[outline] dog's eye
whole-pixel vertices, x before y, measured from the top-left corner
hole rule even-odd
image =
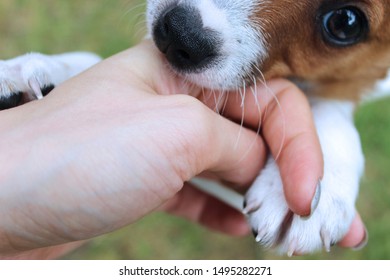
[[[362,11],[355,7],[345,7],[325,13],[322,17],[322,25],[323,33],[325,40],[332,44],[339,46],[349,46],[360,42],[365,39],[368,33],[368,22],[366,17]]]

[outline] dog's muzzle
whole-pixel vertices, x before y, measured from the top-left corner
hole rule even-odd
[[[181,73],[198,73],[212,66],[218,59],[218,54],[221,44],[218,32],[204,27],[200,13],[196,8],[186,5],[176,5],[163,11],[156,21],[153,27],[153,38],[160,51],[165,54],[166,58],[175,70]]]

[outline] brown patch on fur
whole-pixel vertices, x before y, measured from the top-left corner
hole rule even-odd
[[[310,87],[310,93],[329,98],[358,100],[360,96],[375,85],[376,81],[385,77],[390,66],[390,17],[386,16],[390,13],[390,3],[386,0],[345,0],[341,1],[329,0],[272,0],[259,5],[259,8],[252,17],[252,22],[260,24],[267,34],[266,38],[268,51],[268,57],[260,66],[266,78],[285,77],[303,81]],[[318,11],[322,5],[336,4],[339,5],[344,3],[348,6],[353,5],[359,7],[366,15],[369,21],[370,31],[367,39],[355,45],[346,47],[335,47],[325,42],[322,36]]]

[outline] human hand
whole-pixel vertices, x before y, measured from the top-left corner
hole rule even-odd
[[[206,171],[221,180],[240,188],[246,188],[262,168],[266,154],[266,145],[254,130],[244,128],[214,113],[191,95],[214,107],[206,93],[174,77],[167,70],[149,41],[102,62],[88,71],[61,85],[43,100],[1,112],[0,129],[1,134],[0,147],[3,152],[0,163],[3,167],[0,186],[2,202],[0,209],[4,217],[0,222],[0,252],[8,254],[90,238],[119,228],[133,222],[160,207],[203,223],[208,226],[232,234],[246,234],[248,229],[242,215],[207,196],[183,184],[193,177]],[[285,81],[275,81],[268,85],[277,94],[286,119],[291,124],[286,126],[285,144],[280,155],[280,166],[283,178],[289,178],[285,192],[291,209],[302,216],[308,214],[314,189],[313,178],[318,179],[322,172],[322,158],[306,99],[294,86]],[[271,98],[265,96],[261,106],[269,104],[266,118],[272,125],[263,124],[262,134],[272,152],[278,151],[281,138],[277,107],[273,106]],[[247,97],[245,124],[256,128],[261,115],[256,105],[252,107]],[[226,102],[225,116],[234,120],[241,119],[241,104],[230,98]],[[364,228],[358,217],[357,226],[348,236],[356,241],[362,239]],[[291,168],[298,160],[302,163],[293,177]],[[307,144],[303,155],[297,144],[303,141]],[[180,92],[188,95],[168,95]],[[256,95],[262,95],[260,86]],[[353,241],[348,246],[358,244]]]
[[[305,97],[301,91],[288,81],[282,80],[274,80],[265,85],[255,87],[256,89],[247,89],[247,94],[243,101],[239,98],[230,97],[229,93],[214,93],[214,98],[201,96],[202,101],[211,108],[215,108],[223,115],[256,131],[261,124],[261,134],[264,138],[268,147],[275,158],[278,158],[278,163],[281,173],[286,199],[292,211],[301,216],[311,216],[311,201],[318,178],[322,177],[323,164],[321,148],[319,145],[309,106]],[[168,203],[167,209],[176,214],[181,215],[210,227],[237,235],[245,234],[246,219],[242,219],[242,215],[226,215],[231,208],[222,204],[217,207],[215,206],[218,201],[192,188],[184,188],[177,196],[175,200]],[[368,238],[366,230],[359,214],[357,213],[348,233],[338,244],[343,247],[350,247],[354,249],[360,249],[366,245]],[[202,207],[197,207],[197,211],[188,207],[195,200],[197,205],[205,205]]]

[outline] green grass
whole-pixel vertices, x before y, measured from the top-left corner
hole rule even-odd
[[[86,50],[95,52],[105,57],[128,47],[141,39],[145,32],[143,15],[145,6],[142,0],[115,1],[105,0],[90,0],[78,1],[74,0],[60,1],[38,0],[1,0],[0,5],[0,32],[1,36],[0,53],[0,58],[7,58],[24,52],[35,51],[47,53],[58,53],[73,50]]]
[[[6,59],[26,52],[35,51],[47,53],[57,53],[78,50],[86,50],[95,52],[105,57],[127,48],[139,41],[143,36],[145,31],[143,13],[145,7],[142,0],[113,1],[109,0],[60,1],[44,0],[0,0],[0,59]],[[156,213],[136,223],[116,232],[94,239],[65,258],[72,259],[252,259],[263,258],[274,259],[283,258],[264,251],[255,245],[252,237],[242,238],[234,238],[211,232],[181,219],[160,213]],[[366,223],[370,234],[370,242],[366,248],[358,252],[346,249],[334,248],[331,254],[318,254],[305,258],[314,259],[390,259],[390,106],[390,100],[381,100],[366,105],[359,109],[356,115],[356,123],[361,134],[366,160],[366,174],[363,181],[357,207]]]

